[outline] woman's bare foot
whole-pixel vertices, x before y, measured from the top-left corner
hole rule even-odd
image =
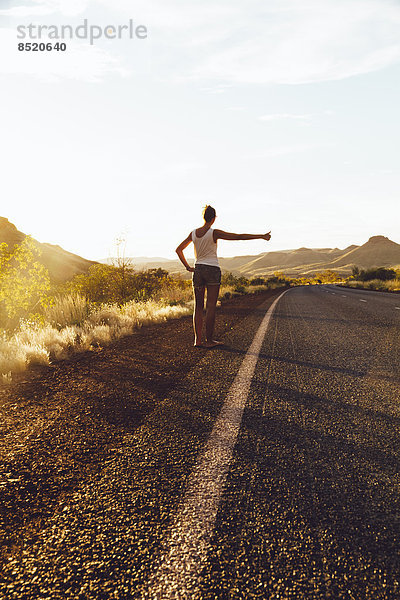
[[[209,341],[205,342],[204,347],[209,348],[213,348],[215,347],[224,345],[224,343],[220,341],[214,340]]]

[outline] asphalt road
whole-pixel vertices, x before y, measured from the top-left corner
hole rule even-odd
[[[1,591],[5,598],[66,599],[190,598],[194,600],[279,599],[387,600],[400,598],[400,296],[327,286],[292,288],[280,299],[270,318],[257,361],[251,344],[273,299],[243,318],[224,335],[225,347],[203,353],[191,369],[171,388],[137,428],[121,428],[98,458],[98,465],[68,494],[59,499],[17,557],[10,557]],[[215,433],[215,425],[236,384],[237,398],[247,398],[243,411],[234,405],[227,419],[240,417],[240,426],[229,443],[223,430]],[[82,443],[100,428],[97,416],[83,426],[78,418]],[[248,388],[236,379],[244,360],[254,362]],[[173,543],[183,565],[167,570],[174,559]],[[211,438],[214,444],[199,468],[199,460]],[[212,486],[205,466],[212,459]],[[183,532],[199,540],[182,539]],[[112,433],[102,428],[103,438]]]
[[[399,457],[400,425],[400,297],[386,294],[362,292],[330,286],[295,288],[281,299],[267,334],[255,374],[218,519],[201,586],[201,598],[230,598],[379,599],[400,598],[400,488]]]

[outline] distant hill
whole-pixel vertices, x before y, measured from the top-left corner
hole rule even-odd
[[[371,237],[365,244],[360,246],[352,245],[342,250],[338,248],[304,248],[294,249],[262,253],[258,255],[247,255],[232,257],[220,258],[221,269],[232,273],[238,276],[243,275],[247,277],[267,276],[279,271],[289,276],[312,275],[320,271],[330,269],[343,274],[349,274],[354,265],[364,269],[382,266],[389,267],[400,265],[400,245],[381,235]],[[60,281],[65,281],[80,273],[86,273],[90,267],[98,261],[90,261],[67,251],[57,245],[34,241],[42,252],[40,260],[48,269],[53,280]],[[131,257],[134,268],[138,270],[156,268],[162,268],[174,275],[180,274],[183,278],[190,278],[190,274],[184,269],[179,260],[171,260],[160,257],[142,257]],[[26,236],[4,217],[0,217],[0,243],[6,242],[10,247],[20,243]],[[114,259],[105,259],[98,262],[109,263]]]
[[[75,274],[86,273],[91,265],[96,264],[96,262],[87,260],[79,256],[65,250],[59,246],[46,243],[42,243],[34,240],[35,243],[41,251],[40,262],[47,268],[52,279],[56,281],[65,281],[72,278]],[[10,247],[22,242],[26,235],[20,231],[4,217],[0,217],[0,243],[6,243]]]
[[[289,276],[312,275],[317,272],[329,269],[334,270],[342,274],[350,274],[353,264],[363,269],[382,266],[388,267],[398,265],[400,261],[400,245],[381,235],[371,237],[363,246],[352,245],[344,249],[334,248],[302,248],[263,253],[258,255],[246,255],[219,259],[222,271],[228,271],[238,276],[242,275],[248,277],[271,275],[276,271],[280,271]],[[167,270],[172,274],[179,274],[188,279],[191,275],[186,271],[178,260],[172,260],[148,257],[133,257],[131,260],[136,269],[163,268]]]
[[[363,246],[352,248],[351,250],[335,260],[332,264],[338,267],[356,265],[363,269],[382,266],[389,267],[396,265],[399,261],[400,257],[400,244],[395,243],[385,236],[379,235],[371,237]]]

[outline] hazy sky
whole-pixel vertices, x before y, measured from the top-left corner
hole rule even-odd
[[[272,230],[272,242],[221,243],[220,253],[225,256],[297,247],[345,246],[364,243],[371,235],[383,234],[400,243],[400,180],[399,159],[400,119],[400,0],[18,0],[0,0],[0,46],[2,202],[0,212],[24,232],[91,259],[110,256],[116,236],[126,235],[127,254],[172,257],[177,244],[195,227],[201,225],[201,207],[208,202],[217,209],[217,226],[225,230],[257,233]],[[79,26],[85,20],[100,27],[124,25],[130,21],[148,27],[148,39],[104,39],[94,42],[66,39],[67,52],[18,52],[17,26],[34,24]]]

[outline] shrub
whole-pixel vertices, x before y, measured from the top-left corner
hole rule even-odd
[[[87,297],[89,301],[99,304],[110,302],[120,304],[133,300],[140,301],[145,301],[153,298],[168,287],[175,288],[179,287],[179,283],[170,277],[167,271],[160,268],[141,271],[136,271],[130,266],[125,265],[119,266],[99,264],[90,267],[88,274],[76,275],[65,287],[64,291],[81,295]]]
[[[359,270],[353,267],[353,277],[357,276],[356,278],[361,281],[371,281],[373,280],[388,281],[392,280],[396,278],[396,272],[394,269],[382,267],[377,268],[373,268],[364,270]]]
[[[316,278],[319,283],[334,283],[334,282],[342,279],[342,278],[337,272],[330,270],[325,270],[325,271],[317,273],[316,273],[314,277]]]
[[[237,285],[243,285],[241,286],[249,285],[249,281],[246,277],[242,276],[238,277],[234,275],[230,272],[226,272],[222,274],[221,281],[221,285],[224,286],[229,286],[233,287]]]
[[[244,285],[243,284],[237,283],[234,288],[234,292],[241,294],[242,294],[246,293],[246,289]]]

